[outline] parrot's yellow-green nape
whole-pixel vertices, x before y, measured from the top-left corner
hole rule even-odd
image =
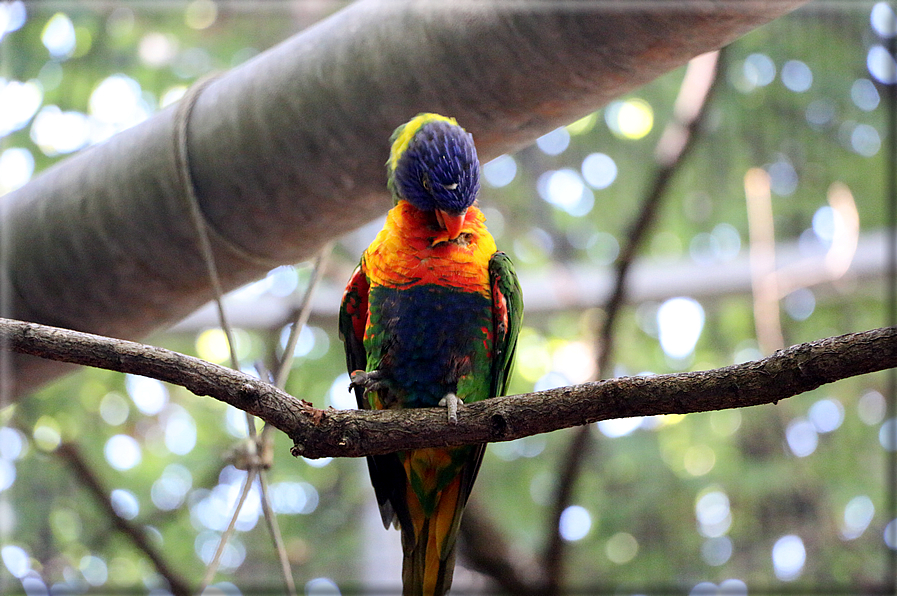
[[[394,172],[399,159],[408,147],[411,140],[414,136],[425,124],[436,121],[443,121],[458,126],[457,122],[454,118],[448,117],[433,113],[420,113],[411,120],[397,128],[393,133],[390,140],[391,144],[390,158],[388,164],[390,173]]]

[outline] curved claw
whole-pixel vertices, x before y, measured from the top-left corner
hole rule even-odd
[[[361,387],[366,394],[372,391],[377,391],[383,387],[383,376],[381,372],[377,370],[367,372],[360,370],[355,370],[350,375],[350,379],[349,390]]]

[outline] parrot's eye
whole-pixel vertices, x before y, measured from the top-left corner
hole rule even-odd
[[[431,186],[430,181],[428,176],[422,176],[421,181],[422,186],[426,192],[431,192]]]
[[[457,189],[458,185],[458,183],[452,183],[450,184],[444,184],[442,185],[444,189],[449,190],[453,190]]]

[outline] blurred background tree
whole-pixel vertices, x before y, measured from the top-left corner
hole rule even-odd
[[[627,299],[618,311],[611,365],[598,372],[599,332],[619,255],[657,169],[653,156],[683,83],[683,68],[539,139],[536,145],[486,163],[481,201],[497,241],[519,266],[527,306],[512,393],[611,376],[709,369],[760,357],[780,346],[884,325],[886,174],[892,162],[887,99],[895,83],[894,58],[887,51],[896,30],[892,3],[813,3],[740,39],[726,49],[690,153],[675,170],[627,283]],[[885,373],[841,381],[774,407],[602,422],[587,429],[583,460],[556,525],[551,520],[574,429],[490,446],[474,495],[475,518],[493,525],[536,580],[545,576],[540,562],[554,532],[565,546],[561,586],[628,594],[673,590],[698,594],[877,590],[887,585],[897,539],[888,475],[897,420],[888,409]],[[179,578],[195,584],[231,518],[246,473],[224,462],[224,454],[248,434],[243,413],[156,381],[87,369],[0,411],[0,590],[74,594],[94,590],[166,593]],[[180,3],[0,3],[0,193],[13,190],[64,156],[129,127],[181,97],[193,81],[214,70],[228,69],[344,6],[338,2],[219,3],[197,0]],[[380,528],[362,461],[293,459],[288,440],[278,435],[268,479],[296,583],[311,595],[394,589],[399,576],[398,534]],[[382,219],[341,238],[334,248],[308,325],[301,331],[287,390],[320,406],[353,407],[335,317],[342,286]],[[270,361],[285,343],[287,321],[310,278],[311,266],[277,267],[266,278],[228,295],[241,366]],[[215,588],[227,594],[281,591],[277,559],[262,523],[259,492],[251,491],[223,556]],[[206,308],[148,341],[225,364],[228,349],[211,308]],[[476,591],[507,584],[508,578],[458,569],[455,588]],[[777,270],[771,292],[759,274]],[[468,568],[484,568],[472,548]]]

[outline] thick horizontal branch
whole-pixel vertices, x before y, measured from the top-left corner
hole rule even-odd
[[[294,442],[293,454],[309,457],[354,457],[406,449],[503,441],[614,418],[709,411],[774,403],[841,379],[897,367],[897,327],[877,329],[798,344],[760,360],[707,371],[637,377],[627,377],[487,400],[462,407],[457,424],[449,425],[443,409],[370,411],[319,409],[249,375],[162,348],[19,321],[0,319],[0,344],[7,350],[72,363],[146,376],[183,386],[197,395],[213,397],[261,418],[287,434]]]

